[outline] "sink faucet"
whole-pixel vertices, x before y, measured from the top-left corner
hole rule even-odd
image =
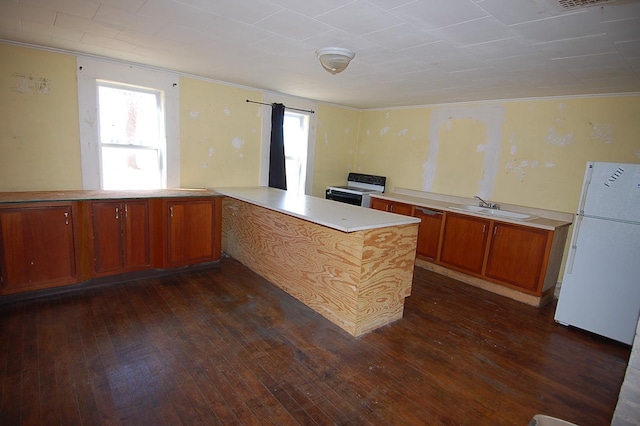
[[[500,206],[498,204],[485,201],[485,200],[478,196],[474,196],[474,198],[476,198],[480,201],[479,206],[491,209],[498,210],[500,209]]]

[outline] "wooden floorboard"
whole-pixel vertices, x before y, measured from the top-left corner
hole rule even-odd
[[[416,267],[411,297],[406,299],[404,318],[356,339],[235,261],[227,258],[211,269],[84,290],[0,306],[0,424],[167,425],[526,425],[537,412],[558,417],[582,425],[606,425],[611,421],[631,347],[553,322],[554,304],[537,309]]]

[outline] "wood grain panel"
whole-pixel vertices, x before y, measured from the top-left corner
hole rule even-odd
[[[225,198],[223,203],[222,238],[224,250],[233,257],[342,328],[356,336],[401,317],[405,298],[410,292],[417,234],[417,225],[412,225],[346,233],[231,198]]]
[[[410,296],[417,243],[418,224],[411,224],[402,226],[390,227],[371,230],[365,232],[361,280],[359,289],[357,334],[362,334],[401,318],[403,313],[404,298]]]

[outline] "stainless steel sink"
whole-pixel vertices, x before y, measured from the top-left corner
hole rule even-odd
[[[527,220],[532,218],[535,216],[527,214],[514,212],[503,210],[491,209],[474,205],[462,205],[460,206],[451,206],[450,209],[460,211],[495,217],[499,217],[517,220]]]

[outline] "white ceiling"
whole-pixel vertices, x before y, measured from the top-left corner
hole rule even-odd
[[[640,1],[607,1],[588,7],[564,9],[559,3],[571,6],[575,1],[593,3],[597,0],[103,0],[0,0],[0,39],[125,60],[276,92],[360,108],[420,105],[480,100],[640,92]],[[345,72],[333,75],[323,70],[313,52],[320,47],[349,47],[357,54]]]

